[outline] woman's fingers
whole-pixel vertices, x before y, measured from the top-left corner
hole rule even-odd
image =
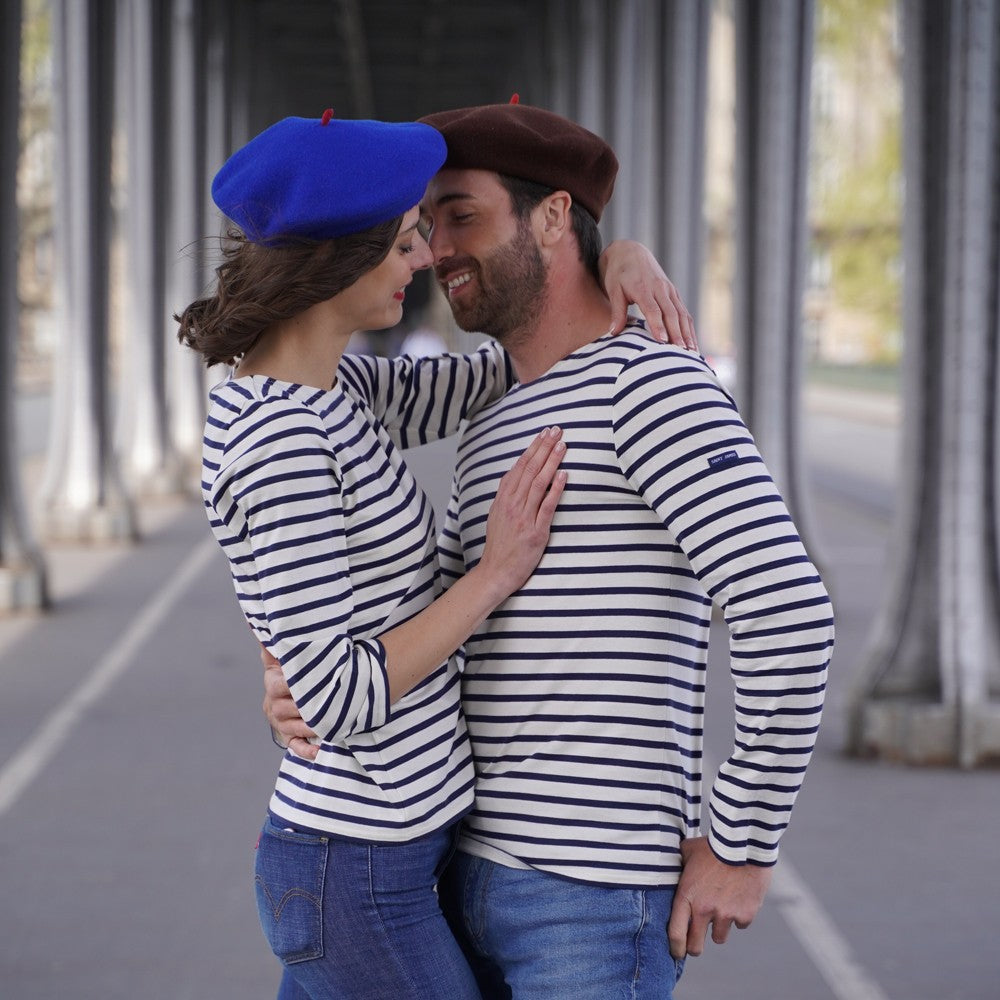
[[[561,444],[562,430],[557,427],[549,427],[539,433],[502,479],[500,489],[515,497],[527,491],[538,474],[545,466],[547,460],[555,448]]]
[[[675,286],[665,277],[653,284],[650,304],[646,306],[640,305],[651,332],[659,340],[692,350],[698,349],[693,320]]]
[[[560,496],[566,479],[566,471],[560,471],[559,467],[566,450],[565,442],[559,439],[554,441],[543,462],[528,484],[527,503],[530,511],[534,511],[537,526],[544,526],[547,532],[552,513],[545,517],[542,511],[551,492],[557,489]],[[553,513],[556,504],[550,504]]]
[[[536,522],[538,527],[543,529],[548,534],[554,514],[562,495],[568,478],[566,470],[558,470],[551,479],[551,484],[545,492],[539,507]]]
[[[628,299],[620,287],[616,286],[609,294],[612,316],[612,323],[608,333],[620,334],[628,322]]]

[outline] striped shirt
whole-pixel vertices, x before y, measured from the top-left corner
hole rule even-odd
[[[679,879],[679,841],[700,832],[705,675],[712,603],[721,608],[729,628],[732,677],[735,682],[736,737],[732,754],[720,770],[709,799],[710,845],[725,862],[772,864],[816,739],[833,639],[832,609],[826,592],[737,408],[702,359],[631,331],[584,346],[531,383],[519,385],[469,422],[459,447],[454,490],[440,547],[446,585],[482,557],[486,517],[501,475],[541,428],[558,424],[568,448],[562,467],[570,474],[541,564],[526,585],[498,608],[466,644],[463,702],[477,768],[476,805],[463,824],[462,850],[514,867],[531,867],[583,881],[616,885],[664,885]]]
[[[511,379],[507,357],[493,345],[473,355],[391,360],[345,355],[333,389],[325,391],[254,375],[230,380],[213,390],[203,449],[203,495],[212,529],[228,558],[239,604],[255,635],[279,660],[301,714],[322,740],[315,763],[285,754],[270,804],[270,814],[281,825],[360,840],[407,841],[451,823],[471,806],[474,778],[467,734],[460,710],[458,662],[454,656],[390,707],[384,648],[375,637],[424,609],[441,593],[433,509],[403,462],[399,449],[455,432],[463,417],[507,390]]]

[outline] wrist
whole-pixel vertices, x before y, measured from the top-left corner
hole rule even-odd
[[[504,573],[493,569],[481,562],[465,575],[465,579],[480,597],[486,616],[490,613],[509,596],[516,588],[509,579],[505,579]]]

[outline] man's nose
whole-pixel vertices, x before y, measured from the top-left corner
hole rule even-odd
[[[434,263],[434,256],[427,242],[423,238],[418,235],[414,242],[414,252],[411,256],[411,270],[416,271],[428,268]]]
[[[427,238],[427,242],[433,257],[434,264],[438,264],[447,259],[453,255],[453,249],[446,235],[444,227],[438,226],[434,226],[431,230]]]

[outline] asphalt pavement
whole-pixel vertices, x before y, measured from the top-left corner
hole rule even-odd
[[[260,712],[260,671],[256,650],[237,610],[223,558],[210,537],[199,505],[193,500],[144,506],[140,544],[94,548],[63,546],[47,549],[56,605],[48,614],[0,621],[0,1000],[265,1000],[274,996],[279,973],[257,926],[250,880],[253,848],[278,761]],[[767,901],[753,925],[688,963],[677,1000],[997,1000],[1000,996],[1000,951],[995,942],[1000,906],[1000,772],[923,769],[851,759],[843,754],[848,690],[864,660],[872,620],[887,584],[898,418],[817,405],[806,427],[815,547],[838,612],[838,636],[824,726]],[[733,728],[724,632],[716,632],[711,660],[706,748],[716,763],[725,755]],[[444,445],[417,450],[412,462],[439,504],[444,502],[451,450]]]

